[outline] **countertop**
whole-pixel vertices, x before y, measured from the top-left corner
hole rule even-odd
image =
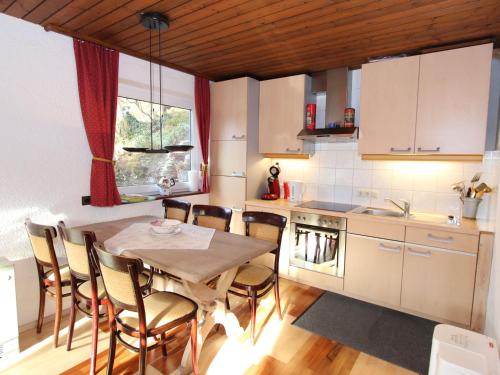
[[[292,203],[286,200],[282,199],[271,201],[256,199],[245,201],[246,205],[300,212],[334,216],[356,219],[391,223],[417,227],[432,228],[441,230],[466,234],[477,235],[481,233],[494,233],[495,229],[495,223],[490,221],[480,220],[463,219],[460,225],[447,224],[447,217],[444,215],[432,214],[428,213],[412,212],[412,216],[409,219],[396,217],[376,216],[364,214],[356,213],[356,209],[346,212],[339,212],[297,207],[298,203]]]

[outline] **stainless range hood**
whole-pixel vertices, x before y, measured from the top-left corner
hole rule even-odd
[[[345,67],[312,74],[312,90],[313,94],[326,93],[325,120],[326,124],[331,123],[339,122],[343,124],[345,108],[349,106],[348,99],[349,95],[349,75],[348,68]],[[358,137],[358,128],[326,128],[317,128],[313,130],[302,129],[297,136],[298,139],[313,142],[354,142]]]
[[[351,142],[355,141],[358,137],[358,128],[354,127],[349,128],[323,128],[311,130],[307,129],[302,129],[297,136],[297,138],[305,141],[316,142]]]

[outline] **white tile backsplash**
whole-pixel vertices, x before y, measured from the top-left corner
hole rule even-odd
[[[357,154],[357,143],[317,143],[315,154],[308,160],[278,159],[282,168],[281,181],[293,180],[303,180],[306,185],[304,200],[318,200],[348,203],[370,206],[392,208],[391,204],[384,201],[386,197],[396,200],[405,199],[411,201],[412,211],[448,214],[456,214],[461,205],[458,195],[451,190],[451,184],[464,180],[468,183],[474,174],[479,171],[483,172],[482,180],[495,189],[500,183],[500,153],[486,154],[483,162],[440,162],[396,161],[365,161]],[[496,193],[488,195],[479,206],[478,218],[495,218]],[[361,188],[363,194],[358,194]]]
[[[337,168],[335,170],[335,184],[338,185],[353,186],[353,169]]]

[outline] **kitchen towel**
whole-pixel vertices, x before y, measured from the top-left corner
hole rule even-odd
[[[208,250],[216,229],[202,227],[189,224],[180,224],[181,231],[177,234],[165,235],[160,235],[152,232],[150,223],[135,223],[124,229],[104,242],[106,249],[110,252],[118,255],[127,250],[180,250],[184,249],[189,250]]]

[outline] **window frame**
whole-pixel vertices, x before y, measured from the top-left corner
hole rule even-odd
[[[195,121],[195,110],[194,105],[174,105],[165,103],[161,103],[162,106],[172,107],[187,110],[190,112],[190,142],[194,147],[190,151],[190,170],[194,170],[192,165],[198,165],[201,159],[200,150],[198,146],[198,130]],[[117,186],[118,190],[121,195],[128,194],[160,195],[162,194],[161,188],[156,184],[133,185],[123,186]],[[172,193],[180,193],[189,192],[189,182],[184,182],[176,181],[176,183],[171,190]],[[117,107],[118,105],[118,100],[121,98],[151,103],[151,101],[125,95],[117,94]],[[153,105],[159,105],[161,104],[153,99]],[[116,135],[115,137],[115,148],[116,146]]]

